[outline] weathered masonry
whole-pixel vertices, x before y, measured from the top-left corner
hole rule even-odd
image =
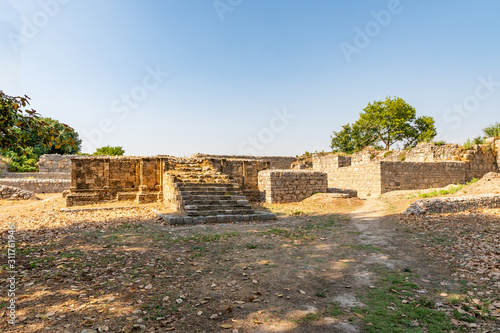
[[[490,172],[497,172],[500,153],[500,139],[493,144],[477,145],[471,149],[463,150],[457,145],[436,146],[432,144],[422,144],[410,151],[382,152],[370,149],[349,156],[340,154],[317,157],[313,158],[313,170],[328,173],[328,187],[346,188],[356,190],[360,196],[378,195],[389,191],[422,189],[433,187],[442,187],[450,184],[465,183],[474,178],[479,178]]]
[[[278,157],[265,160],[242,157],[223,158],[214,156],[196,155],[200,157],[186,158],[179,158],[168,156],[144,157],[84,157],[72,158],[71,183],[70,193],[66,197],[67,206],[81,205],[118,200],[134,200],[140,203],[164,201],[174,209],[189,216],[210,216],[220,214],[247,214],[252,212],[247,200],[256,201],[260,199],[258,184],[259,171],[270,169],[273,165],[282,167],[287,165],[288,160],[290,164],[296,159]]]
[[[315,193],[327,193],[327,174],[323,172],[318,172],[303,170],[266,170],[259,172],[259,190],[264,194],[266,203],[280,203],[299,202],[309,197]]]
[[[50,154],[46,155],[42,155],[38,163],[39,171],[41,172],[26,172],[22,173],[14,172],[0,172],[0,185],[10,186],[36,193],[59,193],[69,189],[70,185],[70,174],[71,158],[78,156],[76,155],[65,155]]]

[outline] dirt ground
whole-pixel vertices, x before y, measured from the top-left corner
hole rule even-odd
[[[368,200],[332,198],[326,194],[319,194],[301,203],[259,206],[258,209],[273,211],[279,216],[276,221],[172,227],[157,219],[155,211],[166,209],[158,204],[136,206],[131,203],[123,209],[88,211],[74,213],[60,212],[65,202],[59,195],[43,195],[39,201],[0,201],[0,216],[2,236],[2,264],[7,262],[7,227],[15,223],[16,259],[16,326],[9,325],[7,288],[2,288],[0,332],[359,332],[497,332],[500,325],[499,264],[500,240],[498,236],[500,212],[496,210],[415,218],[400,214],[416,197],[397,195]],[[0,273],[3,282],[12,274],[4,264]]]

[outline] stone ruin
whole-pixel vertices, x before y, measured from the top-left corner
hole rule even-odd
[[[298,164],[295,157],[262,157],[207,155],[197,154],[188,159],[161,155],[154,157],[71,157],[71,182],[70,193],[67,197],[67,205],[71,206],[118,200],[134,200],[140,203],[162,201],[172,208],[188,216],[209,216],[231,211],[239,214],[250,213],[248,202],[266,201],[270,203],[299,201],[317,192],[347,193],[352,196],[357,194],[362,197],[398,190],[412,190],[446,186],[455,183],[465,183],[474,178],[481,178],[485,173],[498,171],[500,151],[500,140],[491,140],[489,144],[475,146],[467,150],[452,144],[441,146],[425,143],[407,151],[377,151],[369,148],[349,156],[341,154],[312,157],[312,169],[292,170]]]
[[[66,199],[67,206],[85,205],[112,201],[133,200],[139,203],[162,202],[185,217],[188,222],[195,219],[199,222],[213,222],[225,219],[220,216],[231,216],[236,220],[245,220],[249,218],[264,218],[252,210],[250,202],[286,203],[300,201],[317,192],[339,193],[346,197],[378,195],[394,190],[412,190],[441,187],[455,183],[465,183],[474,178],[480,178],[488,172],[497,172],[500,161],[500,140],[489,139],[488,144],[475,146],[466,150],[457,145],[449,144],[441,146],[426,143],[406,151],[379,151],[369,148],[349,156],[344,154],[316,155],[309,161],[300,160],[294,157],[263,157],[195,154],[190,158],[180,158],[163,155],[152,157],[69,156],[47,155],[40,159],[39,167],[44,172],[23,174],[3,173],[0,177],[0,184],[18,187],[38,193],[51,191],[60,192],[64,189],[69,189]]]
[[[470,149],[465,149],[455,144],[448,144],[440,146],[430,143],[423,143],[408,151],[379,151],[369,148],[353,155],[337,154],[313,157],[313,170],[328,173],[328,188],[335,187],[356,190],[359,196],[364,197],[400,190],[413,190],[443,187],[450,184],[464,184],[475,178],[480,178],[489,172],[498,172],[498,167],[500,163],[500,140],[489,139],[487,144],[474,146]]]
[[[20,200],[37,199],[36,195],[32,192],[21,189],[14,187],[2,185],[0,185],[0,199],[9,200]]]
[[[47,154],[41,156],[38,163],[38,172],[8,172],[5,166],[0,172],[0,185],[13,187],[36,193],[60,193],[69,189],[70,185],[71,161],[70,159],[79,155],[69,155]]]
[[[170,221],[180,217],[174,216],[165,216],[170,222],[180,223],[224,221],[228,219],[235,220],[262,219],[273,218],[274,215],[254,212],[248,201],[260,201],[261,195],[258,184],[260,171],[288,166],[296,159],[292,157],[272,157],[262,158],[234,157],[230,158],[205,155],[196,155],[191,158],[180,158],[168,156],[142,157],[79,157],[71,159],[71,187],[66,199],[67,206],[91,204],[102,202],[133,200],[139,203],[148,203],[162,201],[169,207],[184,216],[181,221]]]

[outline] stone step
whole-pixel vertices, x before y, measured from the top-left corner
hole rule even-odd
[[[218,184],[225,183],[230,183],[229,179],[220,178],[208,177],[175,177],[175,182],[180,183],[214,183]]]
[[[183,202],[200,201],[223,201],[227,200],[228,201],[233,200],[237,201],[242,200],[247,200],[245,196],[241,195],[230,195],[232,196],[220,195],[209,194],[199,195],[192,194],[188,195],[182,195],[181,197],[183,201]]]
[[[218,203],[220,204],[212,204],[214,205],[209,204],[189,205],[184,205],[185,210],[193,211],[197,210],[198,211],[219,210],[243,209],[251,209],[251,206],[247,204],[222,204]]]
[[[178,174],[183,175],[181,174],[190,175],[216,175],[227,176],[214,170],[210,170],[202,171],[201,169],[199,170],[193,169],[191,170],[185,169],[181,170],[177,170],[173,171],[170,172],[174,174]]]
[[[214,189],[226,188],[226,189],[230,188],[231,189],[239,189],[239,185],[238,184],[230,183],[224,183],[226,184],[218,183],[203,183],[203,185],[199,184],[180,183],[176,183],[179,190],[183,190],[198,189],[202,188],[211,190]]]
[[[186,215],[189,216],[206,216],[227,215],[245,215],[252,214],[254,211],[251,209],[230,209],[226,210],[218,210],[198,211],[199,210],[193,211],[186,211]]]
[[[190,194],[188,193],[197,194],[205,194],[226,195],[231,195],[235,194],[242,195],[243,191],[239,188],[235,188],[219,187],[220,188],[208,186],[210,187],[206,188],[204,184],[206,183],[189,183],[192,184],[199,184],[199,188],[193,187],[192,187],[188,189],[179,189],[180,194]]]
[[[237,222],[242,221],[271,220],[276,218],[275,214],[264,212],[258,212],[260,213],[246,214],[232,214],[230,215],[224,214],[216,216],[211,215],[203,216],[192,217],[186,216],[177,216],[162,214],[158,216],[171,225],[189,225],[194,224],[217,223],[226,223]]]
[[[202,166],[197,163],[176,163],[175,169],[170,172],[175,178],[174,179],[176,189],[179,193],[184,213],[191,217],[210,216],[233,214],[242,216],[255,213],[238,185],[229,176],[216,171],[209,166]]]
[[[182,181],[194,179],[198,180],[201,179],[207,180],[207,181],[211,179],[216,180],[220,180],[229,181],[230,179],[229,177],[220,175],[207,175],[179,174],[175,174],[175,178],[180,180]]]
[[[179,172],[202,172],[211,171],[209,170],[202,170],[204,169],[200,166],[179,166],[181,167],[176,167],[176,169],[175,170]]]
[[[185,206],[190,205],[197,205],[195,206],[202,205],[237,205],[248,204],[248,200],[240,200],[226,199],[212,200],[208,200],[204,198],[200,198],[197,200],[189,199],[187,200],[183,198],[183,201],[182,201]]]
[[[182,179],[176,178],[176,182],[190,184],[204,184],[216,182],[215,183],[223,184],[228,183],[228,180],[220,179],[191,179]]]
[[[196,193],[194,194],[203,193],[211,193],[221,195],[230,195],[234,193],[242,194],[242,190],[238,188],[233,188],[225,186],[215,187],[211,186],[207,186],[203,183],[198,183],[193,186],[187,187],[180,187],[178,190],[183,193]],[[192,185],[194,184],[189,184]]]
[[[217,199],[210,199],[203,197],[200,197],[196,198],[182,198],[184,206],[185,205],[215,205],[219,204],[230,205],[249,205],[248,200],[244,199],[223,198]]]

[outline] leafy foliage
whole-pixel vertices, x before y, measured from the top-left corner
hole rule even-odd
[[[36,124],[34,120],[38,116],[35,110],[23,110],[29,103],[29,97],[12,97],[7,95],[0,91],[0,149],[4,152],[9,148],[14,149],[26,144],[25,142],[30,133],[34,130]]]
[[[483,129],[483,134],[484,132],[485,137],[500,137],[500,122],[495,123]]]
[[[475,145],[480,144],[484,144],[484,138],[483,138],[479,136],[477,137],[476,137],[471,140],[468,138],[466,142],[463,144],[463,148],[467,150],[468,149],[472,148]]]
[[[442,146],[447,144],[448,143],[444,140],[440,140],[438,141],[431,141],[437,146]]]
[[[333,131],[331,146],[334,152],[341,152],[349,154],[360,150],[369,145],[374,143],[373,136],[374,138],[374,133],[369,130],[365,129],[361,127],[356,123],[352,125],[348,123],[348,124],[342,126],[342,130],[338,132]]]
[[[26,108],[29,104],[29,97],[15,97],[9,96],[0,91],[0,152],[10,159],[10,171],[28,172],[37,170],[37,162],[40,155],[47,154],[77,154],[80,148],[81,142],[75,130],[69,126],[51,118],[43,118],[33,109],[27,110]]]
[[[384,100],[371,102],[360,114],[360,118],[351,126],[350,124],[344,125],[341,131],[333,133],[331,146],[334,151],[349,153],[360,150],[369,145],[377,147],[381,145],[388,150],[396,143],[402,144],[404,148],[413,147],[419,142],[430,141],[436,136],[436,131],[433,118],[425,116],[417,118],[415,108],[410,105],[400,98],[396,97],[392,98],[388,97]]]
[[[41,129],[42,136],[46,133],[51,133],[51,143],[44,147],[40,147],[40,149],[44,150],[44,154],[77,154],[81,148],[82,141],[79,137],[78,133],[71,127],[51,118],[41,118],[36,120],[39,124],[39,128]],[[34,134],[34,141],[31,143],[35,146],[41,146],[39,142],[42,140],[39,133]]]
[[[9,172],[37,172],[37,164],[39,156],[32,147],[27,147],[25,148],[21,148],[22,152],[20,153],[10,150],[5,153],[5,155],[9,160]]]
[[[19,155],[24,153],[23,148],[39,146],[39,150],[43,147],[47,148],[47,152],[64,153],[75,153],[79,150],[81,142],[73,128],[49,118],[40,118],[40,116],[34,109],[25,109],[29,104],[29,96],[15,97],[9,96],[0,91],[0,150],[4,152],[8,150],[15,151]]]
[[[121,146],[117,146],[113,147],[108,145],[100,148],[97,148],[95,152],[91,155],[97,156],[101,155],[116,156],[122,156],[125,152]]]

